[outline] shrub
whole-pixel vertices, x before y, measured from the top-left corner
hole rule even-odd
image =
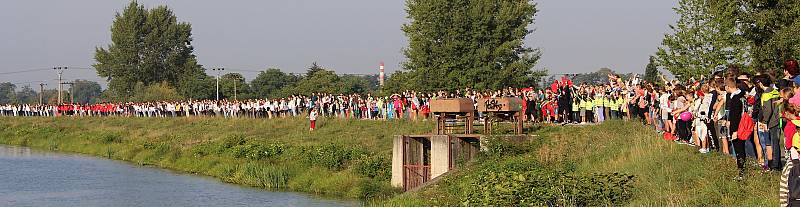
[[[354,149],[341,146],[334,144],[330,143],[319,146],[313,147],[304,151],[304,155],[305,159],[308,164],[313,165],[324,167],[331,170],[341,170],[347,163],[352,158],[358,156],[363,153],[363,150]]]
[[[469,184],[470,185],[462,195],[462,205],[467,206],[610,206],[624,205],[633,196],[631,191],[633,176],[616,173],[610,174],[595,174],[587,176],[573,175],[566,175],[559,171],[550,172],[538,170],[520,172],[512,171],[488,171],[481,174]]]
[[[376,179],[377,180],[388,180],[391,175],[391,164],[388,158],[384,156],[376,155],[361,155],[354,163],[353,168],[355,172],[362,176]]]
[[[122,136],[118,134],[114,133],[106,133],[101,135],[100,134],[99,141],[102,143],[107,144],[114,143],[118,143],[122,142]]]
[[[489,139],[484,143],[485,149],[484,155],[497,158],[498,157],[523,154],[528,152],[531,150],[532,146],[525,142],[516,142],[511,141],[498,137],[489,137]]]
[[[236,146],[245,144],[246,142],[245,136],[240,134],[234,134],[223,139],[223,143],[219,146],[226,149],[228,149]]]

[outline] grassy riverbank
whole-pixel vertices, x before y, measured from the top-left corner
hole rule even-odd
[[[383,206],[454,206],[466,204],[473,205],[524,205],[534,203],[561,206],[771,206],[778,206],[778,173],[760,174],[755,167],[749,169],[745,182],[737,182],[732,179],[736,174],[734,159],[720,154],[699,154],[695,148],[662,140],[653,131],[635,123],[611,122],[598,126],[566,127],[548,127],[535,133],[541,136],[535,141],[524,144],[522,148],[498,145],[491,147],[495,152],[486,153],[471,166],[453,174],[435,185],[418,192],[401,195],[378,205]],[[508,204],[508,200],[521,200],[529,200]],[[606,187],[598,186],[591,183],[604,183]],[[579,180],[564,183],[565,176],[569,180]],[[569,191],[579,187],[582,192]],[[541,181],[549,182],[541,187]],[[630,181],[624,176],[633,176]],[[587,183],[580,183],[587,179],[591,181]],[[484,189],[476,193],[475,188]]]
[[[501,141],[491,141],[486,152],[467,167],[449,175],[440,182],[421,191],[394,196],[397,191],[389,186],[391,149],[391,137],[398,134],[423,134],[432,130],[432,123],[403,121],[386,122],[331,119],[322,120],[320,131],[308,132],[306,119],[297,118],[270,120],[199,118],[162,119],[158,118],[14,118],[0,117],[0,144],[18,145],[51,150],[75,152],[216,177],[223,181],[262,188],[306,192],[336,197],[383,200],[370,204],[378,206],[409,206],[508,205],[540,204],[568,206],[777,206],[778,173],[762,175],[753,168],[743,183],[731,180],[736,173],[734,159],[718,154],[700,154],[693,148],[661,140],[653,131],[634,123],[612,122],[597,126],[546,127],[534,133],[540,136],[531,142],[513,144]]]
[[[390,173],[391,139],[393,135],[426,133],[432,129],[431,123],[425,122],[395,121],[390,122],[329,119],[319,121],[319,130],[309,133],[307,119],[293,118],[273,120],[202,118],[82,118],[63,117],[59,118],[23,117],[16,118],[0,117],[0,143],[58,151],[74,152],[127,161],[143,165],[151,165],[191,173],[212,176],[227,182],[262,188],[306,192],[334,197],[366,199],[391,195],[396,192],[389,184]]]

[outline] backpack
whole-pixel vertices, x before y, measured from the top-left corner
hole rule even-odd
[[[663,135],[664,140],[671,141],[677,140],[676,139],[676,137],[671,133],[667,132],[666,131]]]
[[[751,116],[747,113],[743,113],[738,127],[737,134],[739,140],[748,140],[750,135],[752,135],[753,131],[755,125]]]
[[[737,131],[737,135],[739,140],[748,140],[750,136],[753,132],[755,124],[753,119],[747,111],[749,110],[745,109],[749,106],[748,105],[746,101],[748,99],[742,99],[742,104],[743,110],[739,125]]]

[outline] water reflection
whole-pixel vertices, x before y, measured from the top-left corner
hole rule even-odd
[[[302,194],[283,192],[272,192],[221,183],[211,178],[179,174],[164,170],[126,164],[121,162],[78,155],[39,151],[21,147],[0,146],[0,206],[148,206],[313,206],[357,206],[358,202],[321,199]]]

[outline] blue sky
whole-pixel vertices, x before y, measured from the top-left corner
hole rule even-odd
[[[315,0],[239,0],[235,1],[151,0],[139,0],[148,7],[166,5],[172,8],[181,21],[189,21],[193,26],[194,44],[199,62],[207,67],[226,67],[231,72],[241,72],[248,80],[257,74],[246,70],[258,70],[273,67],[289,72],[303,72],[313,61],[340,73],[376,74],[379,61],[385,61],[389,72],[397,70],[404,58],[401,51],[408,43],[399,26],[407,22],[403,0],[353,0],[337,1]],[[541,48],[544,53],[538,68],[547,68],[552,73],[576,73],[591,72],[603,67],[608,67],[621,72],[642,72],[649,56],[655,52],[668,28],[677,18],[672,9],[676,1],[607,0],[603,1],[580,0],[540,0],[536,23],[532,26],[536,31],[525,40],[528,46]],[[2,74],[9,72],[60,66],[87,68],[93,63],[94,47],[107,45],[110,41],[110,26],[115,13],[123,9],[129,2],[121,0],[80,0],[68,1],[46,0],[7,0],[0,9],[0,75],[0,82],[11,82],[33,86],[42,81],[55,83],[56,73],[48,70],[24,73]],[[65,79],[100,80],[91,69],[76,69],[64,73]]]

